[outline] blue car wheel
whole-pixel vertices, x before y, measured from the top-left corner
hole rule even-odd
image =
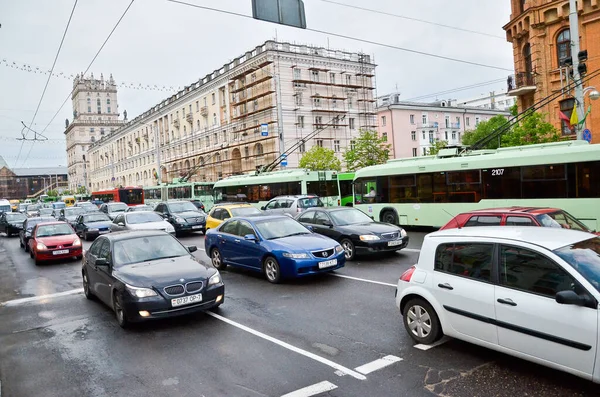
[[[223,262],[223,260],[222,256],[220,252],[217,248],[213,248],[210,254],[211,256],[211,260],[214,267],[219,270],[225,270],[227,266],[228,265]]]
[[[269,256],[264,260],[263,267],[263,271],[268,281],[275,284],[279,283],[281,279],[281,274],[280,267],[277,261],[274,257]]]

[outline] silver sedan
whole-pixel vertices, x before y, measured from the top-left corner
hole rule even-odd
[[[174,234],[175,230],[173,226],[159,215],[154,212],[142,211],[144,212],[128,212],[117,215],[110,227],[112,233],[113,232],[131,230],[162,230]]]

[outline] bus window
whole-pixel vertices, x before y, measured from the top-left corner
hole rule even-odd
[[[523,198],[567,198],[566,183],[566,171],[564,163],[556,165],[541,165],[522,167],[522,180]]]
[[[374,203],[377,195],[377,184],[375,179],[364,179],[362,180],[357,180],[355,184],[355,200],[356,204],[367,203]]]
[[[352,190],[353,184],[352,180],[340,180],[338,181],[339,185],[339,189],[341,201],[340,204],[341,206],[352,205],[353,201],[353,194]]]
[[[415,202],[417,201],[416,192],[416,179],[415,175],[399,175],[395,176],[389,176],[389,202],[394,203]]]
[[[473,202],[479,202],[481,194],[480,171],[478,170],[466,170],[464,171],[453,171],[447,173],[448,196],[450,202],[460,203]]]
[[[130,205],[144,204],[143,195],[143,189],[119,189],[119,201],[127,204]]]
[[[520,167],[507,167],[505,168],[492,168],[482,170],[483,191],[482,194],[483,199],[521,199],[521,171]]]

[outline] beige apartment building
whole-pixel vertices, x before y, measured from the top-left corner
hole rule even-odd
[[[117,186],[155,186],[159,181],[166,183],[185,176],[192,181],[214,181],[232,175],[251,172],[276,160],[288,149],[297,144],[298,149],[286,156],[287,167],[296,168],[303,153],[315,145],[331,148],[341,157],[343,149],[349,145],[362,128],[375,129],[376,117],[374,108],[375,66],[370,55],[309,46],[267,41],[154,106],[112,133],[105,135],[89,147],[89,174],[92,190],[108,189]]]
[[[75,190],[81,186],[85,186],[88,190],[92,187],[89,177],[89,160],[86,155],[90,145],[118,129],[124,123],[119,118],[117,95],[117,87],[111,74],[106,82],[101,74],[100,79],[95,79],[92,73],[88,78],[78,74],[74,81],[72,97],[73,115],[73,122],[66,121],[65,133],[67,149],[69,190]]]

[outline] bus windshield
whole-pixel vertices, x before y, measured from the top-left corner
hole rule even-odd
[[[144,203],[143,196],[143,189],[119,189],[119,201],[125,203],[129,205],[142,204]]]

